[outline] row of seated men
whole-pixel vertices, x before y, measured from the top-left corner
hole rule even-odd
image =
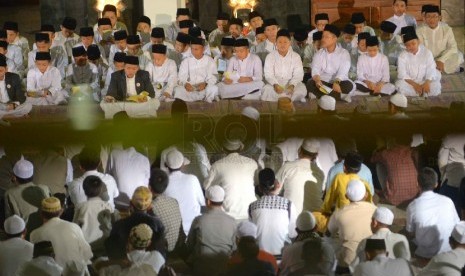
[[[241,140],[234,139],[222,142],[216,161],[208,157],[203,145],[185,142],[164,149],[159,155],[159,164],[150,162],[145,150],[128,145],[107,147],[86,146],[74,150],[79,174],[74,177],[71,162],[56,149],[44,151],[25,159],[21,152],[5,148],[6,155],[1,158],[2,172],[11,174],[11,179],[1,179],[5,185],[4,205],[7,219],[4,224],[7,240],[0,242],[0,271],[7,274],[32,275],[30,271],[54,271],[52,275],[91,271],[106,275],[129,275],[126,269],[149,271],[147,275],[158,275],[170,257],[181,258],[191,267],[192,275],[255,275],[259,272],[278,275],[349,275],[459,275],[465,264],[465,222],[459,220],[465,213],[465,159],[464,155],[465,135],[459,134],[445,136],[439,149],[435,147],[441,177],[432,169],[419,165],[417,153],[422,141],[399,138],[386,140],[386,145],[373,153],[370,160],[384,168],[386,175],[377,174],[381,184],[375,192],[373,174],[357,151],[355,141],[346,137],[335,142],[328,138],[289,138],[275,146],[282,162],[275,169],[265,168],[263,157],[251,155]],[[389,209],[407,204],[406,219],[407,236],[391,231],[390,227],[402,220]],[[123,201],[130,205],[129,217],[121,218],[116,209],[121,207]],[[45,245],[40,242],[49,242],[47,250],[35,252]]]
[[[145,92],[138,100],[144,102],[148,99],[167,100],[177,98],[187,101],[203,101],[210,102],[221,99],[260,99],[264,101],[275,101],[284,97],[296,101],[318,98],[326,94],[349,102],[352,95],[389,95],[397,92],[407,96],[438,96],[441,92],[441,73],[452,73],[460,71],[463,56],[458,50],[451,28],[440,20],[439,6],[425,5],[423,9],[425,23],[415,30],[415,24],[405,12],[406,1],[393,1],[394,16],[392,20],[382,22],[380,37],[376,36],[373,28],[367,26],[363,13],[353,13],[350,24],[341,31],[330,23],[327,14],[317,14],[315,18],[316,29],[307,34],[306,30],[299,28],[292,33],[280,27],[275,19],[262,20],[260,13],[253,12],[248,16],[252,29],[244,36],[243,21],[234,17],[226,21],[227,14],[219,14],[217,22],[218,28],[211,33],[207,44],[203,31],[190,20],[189,9],[178,9],[176,22],[165,31],[161,28],[153,28],[149,37],[151,21],[145,16],[140,19],[137,35],[129,35],[123,24],[114,18],[116,14],[114,6],[107,5],[103,16],[94,27],[81,28],[78,35],[74,33],[76,22],[73,18],[64,18],[60,32],[54,33],[53,26],[42,26],[41,31],[34,36],[36,41],[30,53],[27,41],[19,35],[17,22],[6,22],[0,32],[0,58],[1,72],[16,72],[25,84],[26,94],[20,87],[17,76],[7,74],[0,86],[2,110],[12,111],[25,102],[30,105],[64,104],[78,90],[72,88],[85,84],[95,100],[109,102],[122,101]],[[310,79],[304,83],[305,67]],[[31,108],[27,107],[17,112],[21,114]],[[393,67],[396,73],[391,77]],[[405,7],[399,11],[399,5]],[[226,24],[230,28],[225,32]]]

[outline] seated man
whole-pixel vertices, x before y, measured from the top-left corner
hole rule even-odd
[[[277,48],[270,53],[266,58],[264,69],[265,77],[267,84],[264,88],[261,100],[266,101],[272,101],[276,102],[279,98],[284,97],[290,98],[293,101],[297,101],[306,102],[305,98],[307,94],[305,86],[302,82],[304,75],[302,61],[299,55],[292,50],[291,45],[291,38],[288,30],[282,28],[277,35]]]
[[[25,63],[27,59],[28,54],[30,50],[28,40],[24,37],[20,35],[19,31],[19,27],[17,22],[7,21],[5,21],[3,27],[3,31],[4,29],[7,33],[7,42],[10,44],[20,46],[23,60],[24,64]]]
[[[89,96],[93,95],[96,100],[99,96],[100,90],[98,79],[98,72],[97,67],[93,64],[88,62],[87,53],[83,46],[79,46],[72,49],[74,59],[74,63],[68,65],[66,74],[65,87],[69,95],[73,94],[73,87],[81,86],[80,92],[84,93],[88,93]],[[84,87],[85,87],[91,88],[86,92]]]
[[[105,78],[105,83],[103,88],[101,92],[101,97],[104,98],[107,93],[109,85],[111,80],[111,76],[114,72],[119,71],[124,69],[125,61],[126,54],[122,52],[115,53],[115,54],[113,62],[113,67],[109,67]]]
[[[108,59],[110,68],[111,67],[113,67],[114,57],[117,52],[127,53],[128,50],[127,45],[127,33],[125,30],[121,30],[114,33],[114,44],[110,46],[109,55],[109,59]]]
[[[55,38],[53,42],[52,47],[58,46],[62,46],[64,48],[68,58],[68,61],[70,61],[72,56],[72,49],[79,41],[79,36],[74,32],[76,28],[77,23],[76,19],[69,17],[65,17],[62,22],[60,26],[60,31],[55,33]]]
[[[64,89],[62,89],[61,83],[62,79],[59,70],[51,65],[51,56],[49,52],[36,52],[35,67],[29,70],[27,76],[27,98],[26,102],[30,103],[33,105],[55,105],[63,103],[66,103],[66,99],[68,95]]]
[[[22,72],[19,72],[16,68],[16,66],[13,60],[12,59],[7,57],[8,53],[8,43],[5,41],[1,41],[0,39],[0,54],[3,55],[6,60],[6,62],[9,72],[19,74],[17,75],[22,75]]]
[[[357,35],[357,46],[349,51],[351,58],[351,66],[349,72],[349,77],[351,80],[355,80],[357,76],[357,64],[359,57],[365,54],[367,50],[366,43],[367,38],[370,37],[370,34],[366,32],[363,32]]]
[[[242,19],[238,18],[231,18],[229,21],[229,36],[226,37],[228,37],[236,39],[245,38],[242,34],[243,27],[244,25]]]
[[[398,36],[394,34],[397,27],[395,24],[389,21],[382,21],[380,27],[381,31],[380,40],[380,51],[388,57],[389,65],[391,70],[397,68],[397,63],[398,57],[403,50],[402,46],[396,38]]]
[[[396,90],[406,96],[438,96],[441,92],[441,74],[436,69],[436,65],[432,53],[423,45],[421,45],[417,36],[414,32],[409,32],[402,37],[406,48],[401,54],[398,59],[398,79],[396,82]]]
[[[65,78],[65,72],[68,65],[68,59],[65,52],[64,53],[63,47],[55,47],[51,48],[51,44],[49,35],[45,33],[36,33],[35,36],[36,45],[36,49],[29,52],[28,57],[28,71],[35,66],[35,57],[37,52],[50,52],[51,58],[51,65],[57,68],[60,72],[62,78]]]
[[[177,35],[180,31],[180,21],[186,20],[190,19],[190,12],[188,8],[178,8],[176,14],[176,20],[169,25],[166,30],[166,39],[169,41],[175,41]]]
[[[366,24],[366,20],[364,14],[361,12],[356,12],[352,14],[351,18],[351,22],[355,27],[355,31],[356,37],[355,35],[354,40],[357,39],[358,34],[363,32],[367,32],[371,34],[370,35],[374,36],[376,34],[375,33],[374,29]]]
[[[150,42],[151,36],[152,23],[150,18],[144,15],[140,17],[137,24],[137,36],[138,34],[141,38],[141,40],[144,45]]]
[[[187,58],[192,56],[190,45],[191,39],[189,35],[183,33],[179,33],[176,38],[175,44],[174,46],[175,50],[169,52],[168,57],[176,62],[177,67],[179,68],[183,60]]]
[[[95,65],[97,69],[98,75],[97,80],[98,78],[98,93],[94,94],[98,96],[96,100],[100,101],[101,99],[100,88],[103,87],[107,73],[109,67],[107,63],[103,58],[101,54],[100,49],[97,45],[90,45],[87,50],[87,57],[89,64],[91,64]]]
[[[152,84],[155,90],[155,98],[165,101],[173,100],[174,99],[173,95],[174,89],[177,83],[178,77],[176,63],[172,60],[167,57],[167,47],[162,44],[153,44],[151,49],[152,53],[153,63],[149,64],[146,69],[149,73]]]
[[[412,26],[417,27],[417,23],[415,17],[406,13],[408,2],[407,0],[394,0],[393,3],[393,9],[394,15],[386,20],[390,22],[391,22],[397,26],[394,33],[396,34],[396,35],[400,33],[402,27],[408,26]]]
[[[218,73],[216,67],[212,58],[204,55],[204,40],[199,38],[191,38],[191,48],[192,56],[182,61],[179,71],[179,81],[180,85],[175,88],[175,97],[188,102],[205,100],[206,102],[210,103],[214,100],[218,100],[218,94],[217,77]]]
[[[251,49],[251,52],[258,55],[261,59],[263,64],[264,62],[265,64],[265,60],[268,54],[276,50],[276,47],[277,33],[280,28],[278,23],[276,19],[272,18],[265,20],[263,25],[264,29],[264,33],[266,37],[266,40],[260,43],[259,43]],[[258,36],[258,31],[257,34]],[[258,38],[257,41],[258,43]]]
[[[432,52],[434,58],[436,63],[436,67],[440,72],[448,74],[455,73],[460,71],[460,65],[463,64],[464,58],[462,53],[458,51],[456,42],[452,28],[449,25],[440,23],[441,17],[440,7],[436,6],[431,6],[425,10],[426,23],[417,29],[417,34],[421,43]]]
[[[95,32],[94,42],[99,45],[105,49],[105,53],[109,53],[110,47],[113,45],[114,41],[112,33],[111,21],[107,18],[99,18],[97,22],[98,27],[96,33]]]
[[[315,55],[312,64],[312,78],[307,83],[307,90],[318,98],[326,94],[336,98],[350,100],[349,94],[354,90],[355,86],[352,81],[349,80],[348,75],[350,67],[350,53],[337,44],[337,39],[340,33],[340,31],[334,25],[326,25],[325,29],[323,32],[321,44],[322,48]]]
[[[395,86],[390,83],[389,65],[387,57],[381,53],[379,53],[379,39],[375,36],[371,36],[366,39],[367,53],[359,57],[357,64],[357,78],[356,85],[358,90],[364,93],[370,93],[370,95],[391,95],[395,90]]]
[[[87,52],[88,47],[93,44],[95,44],[94,37],[94,32],[92,28],[93,27],[84,27],[80,29],[80,41],[82,41],[78,43],[73,47],[83,46]],[[105,57],[105,53],[106,53],[104,49],[101,45],[97,44],[99,48],[102,56],[103,57]]]
[[[226,34],[226,27],[228,26],[229,14],[223,12],[219,13],[218,12],[216,23],[217,28],[214,30],[209,34],[208,39],[209,44],[213,47],[218,47],[222,39]]]
[[[174,45],[166,40],[165,35],[163,28],[159,27],[156,27],[152,29],[151,33],[150,42],[146,43],[142,48],[143,51],[150,51],[153,44],[162,44],[166,46],[169,51],[174,51]]]
[[[218,85],[221,98],[224,99],[242,97],[242,99],[259,99],[261,95],[261,90],[264,84],[262,80],[263,78],[263,71],[260,58],[256,55],[249,52],[249,43],[247,39],[237,39],[234,44],[234,50],[236,55],[232,57],[227,70],[224,75],[223,81]]]
[[[229,63],[231,59],[234,55],[234,47],[235,39],[233,38],[227,37],[223,37],[221,41],[220,50],[220,55],[214,57],[214,61],[217,67],[217,70],[219,74],[219,77],[222,78],[225,71],[227,71]]]
[[[22,116],[28,114],[33,107],[29,104],[23,104],[26,100],[24,93],[21,88],[21,81],[19,75],[14,73],[8,72],[7,58],[3,55],[0,54],[0,119],[4,116]]]
[[[356,45],[354,45],[352,44],[354,40],[355,34],[355,27],[354,25],[349,23],[350,24],[346,24],[343,29],[341,35],[338,40],[338,43],[340,43],[341,47],[345,49],[350,53],[355,46],[356,49]]]
[[[265,41],[266,40],[266,36],[264,32],[265,30],[266,29],[262,26],[257,28],[255,34],[255,42],[254,46],[255,46]]]
[[[3,41],[7,43],[7,51],[3,54],[10,60],[12,60],[15,66],[17,72],[21,72],[25,68],[26,62],[23,62],[23,59],[21,49],[19,46],[13,44],[9,44],[7,40],[7,34],[6,30],[0,30],[0,41]]]
[[[141,44],[140,37],[137,35],[129,35],[127,38],[127,55],[130,55],[138,57],[139,61],[139,68],[142,70],[146,70],[146,67],[152,62],[151,60],[150,53],[148,52],[144,52],[141,48]]]
[[[317,14],[316,14],[314,19],[315,25],[315,29],[314,29],[308,33],[307,44],[312,45],[313,43],[313,34],[317,32],[322,32],[327,24],[329,24],[329,17],[327,13],[319,13]]]

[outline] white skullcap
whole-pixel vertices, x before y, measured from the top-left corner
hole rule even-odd
[[[246,107],[242,110],[242,115],[243,115],[253,120],[258,121],[259,121],[260,115],[259,111],[256,109],[250,106]]]
[[[453,230],[451,235],[455,241],[459,243],[460,244],[465,244],[465,221],[460,221],[460,222],[456,224]]]
[[[235,139],[231,140],[227,139],[226,140],[223,144],[223,146],[226,150],[231,151],[235,151],[239,150],[244,146],[240,139]]]
[[[361,201],[365,196],[366,194],[366,189],[364,184],[362,181],[354,179],[355,180],[350,180],[347,187],[346,194],[350,201],[355,202]]]
[[[237,227],[237,237],[240,238],[248,236],[250,236],[256,239],[257,237],[257,226],[253,223],[249,221],[242,221]]]
[[[408,102],[407,97],[402,94],[398,93],[390,97],[390,102],[394,105],[398,107],[405,108],[407,108],[408,104]]]
[[[320,147],[320,143],[317,139],[313,139],[313,138],[311,139],[306,139],[303,141],[302,148],[308,152],[313,153],[318,153]]]
[[[314,229],[316,225],[316,220],[312,213],[308,211],[303,211],[297,218],[296,222],[296,226],[299,231],[310,231]]]
[[[223,188],[221,186],[217,185],[212,185],[214,186],[209,187],[206,192],[206,198],[213,202],[223,202],[225,197],[225,192]]]
[[[386,225],[392,225],[394,219],[394,215],[391,210],[385,207],[378,207],[375,212],[373,216],[374,219],[379,222]]]
[[[25,179],[31,178],[33,176],[33,172],[34,168],[32,163],[29,161],[24,159],[23,155],[20,160],[16,162],[16,163],[13,168],[13,171],[14,175],[20,178]]]
[[[11,235],[15,235],[23,232],[26,226],[24,220],[20,217],[16,215],[13,215],[6,219],[4,223],[4,229],[7,234]]]
[[[335,111],[336,107],[336,99],[332,97],[327,95],[324,95],[318,99],[318,106],[322,109],[328,111]]]
[[[169,151],[166,156],[166,165],[171,169],[179,169],[184,163],[184,157],[182,153],[176,149],[172,149],[174,150]]]

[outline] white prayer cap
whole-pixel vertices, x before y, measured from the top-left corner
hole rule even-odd
[[[308,152],[313,153],[318,153],[318,151],[320,147],[320,143],[317,139],[311,138],[313,139],[306,139],[303,141],[302,148]]]
[[[226,139],[226,140],[223,144],[223,146],[226,150],[231,151],[236,151],[242,149],[244,145],[243,144],[240,139],[235,139],[229,140],[231,139]]]
[[[451,234],[454,240],[460,244],[465,244],[465,221],[460,221],[460,222],[456,224]]]
[[[398,107],[405,108],[407,108],[408,104],[408,102],[407,97],[402,94],[398,93],[390,97],[390,102],[394,105]]]
[[[308,211],[303,211],[297,218],[296,222],[296,226],[299,231],[310,231],[314,229],[316,225],[316,220],[312,213]]]
[[[350,180],[347,187],[346,194],[350,201],[355,202],[361,201],[365,196],[366,194],[366,189],[364,184],[361,180],[353,179],[355,180]]]
[[[225,192],[223,188],[221,186],[217,185],[212,185],[214,186],[209,187],[206,192],[206,198],[213,202],[223,202],[225,197]]]
[[[322,109],[328,111],[335,111],[336,107],[336,99],[332,97],[327,95],[324,95],[318,99],[318,106]]]
[[[385,207],[378,207],[375,212],[373,216],[374,219],[379,222],[386,225],[392,225],[394,219],[394,215],[391,210]]]
[[[260,115],[259,111],[256,109],[250,106],[246,107],[242,110],[242,115],[243,115],[253,120],[258,121],[259,121]]]
[[[33,176],[33,172],[34,168],[32,163],[29,161],[24,159],[23,155],[20,160],[16,162],[16,163],[13,168],[13,171],[14,175],[20,178],[25,179],[31,178]]]
[[[238,225],[237,230],[237,237],[240,238],[248,236],[250,236],[256,239],[257,237],[257,227],[253,222],[247,221],[243,221]]]
[[[177,149],[173,149],[167,153],[166,160],[166,165],[171,169],[179,169],[184,163],[184,157],[182,153],[178,150]]]
[[[20,217],[16,215],[13,215],[6,219],[4,223],[4,229],[7,234],[11,235],[15,235],[23,232],[25,228],[25,224],[24,220]]]

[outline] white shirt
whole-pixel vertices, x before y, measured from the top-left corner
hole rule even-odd
[[[97,240],[103,236],[103,233],[100,229],[100,223],[98,220],[98,216],[101,211],[107,210],[113,213],[113,208],[109,203],[104,201],[99,197],[93,197],[95,198],[90,198],[85,202],[76,205],[74,215],[73,222],[81,226],[82,231],[86,240],[89,244]]]
[[[110,45],[109,56],[108,60],[111,67],[115,66],[114,65],[114,58],[115,54],[119,52],[123,52],[127,54],[128,49],[127,47],[123,50],[119,49],[117,45],[115,44]]]
[[[0,242],[0,276],[7,276],[14,275],[18,268],[23,264],[31,260],[33,256],[33,244],[20,238],[12,238],[7,240]]]
[[[205,82],[209,85],[215,85],[217,82],[217,76],[218,74],[216,66],[212,58],[204,55],[201,59],[196,59],[195,57],[191,56],[187,58],[182,61],[179,70],[179,81],[181,85],[185,85],[187,83],[194,85]]]
[[[349,52],[338,44],[337,45],[333,53],[329,53],[326,48],[322,48],[317,52],[313,58],[312,65],[312,77],[319,75],[322,81],[329,82],[335,79],[338,79],[342,81],[347,80],[351,64],[351,58]]]
[[[131,96],[137,95],[137,93],[135,81],[135,76],[131,78],[130,78],[126,76],[127,94],[128,97]]]
[[[406,276],[414,275],[407,261],[403,259],[391,259],[381,254],[377,256],[372,260],[362,263],[357,266],[353,274],[355,276],[366,276],[370,275],[385,276],[399,275]]]
[[[251,77],[255,81],[261,81],[263,78],[263,70],[262,63],[259,57],[254,54],[250,53],[243,61],[234,56],[230,59],[227,68],[227,72],[237,72],[239,77]]]
[[[124,194],[131,198],[136,188],[140,186],[148,187],[148,181],[150,177],[150,163],[148,158],[144,155],[136,151],[133,146],[124,150],[115,149],[111,152],[108,165],[110,174],[114,177],[118,185],[119,190],[121,194]]]
[[[178,201],[182,219],[183,229],[186,235],[188,235],[193,219],[201,214],[201,206],[205,206],[205,200],[199,180],[196,176],[184,173],[180,171],[174,171],[169,176],[169,183],[163,195],[176,199]]]
[[[257,239],[260,249],[274,255],[280,255],[285,244],[286,243],[290,243],[290,238],[296,236],[295,227],[295,222],[298,214],[296,211],[295,205],[287,199],[279,196],[273,196],[264,196],[250,205],[249,210],[249,218],[257,227]]]
[[[436,69],[436,64],[433,57],[432,52],[420,44],[417,53],[413,54],[405,50],[399,55],[398,60],[398,80],[404,80],[409,79],[414,81],[418,83],[426,80],[430,80],[437,79],[438,72]]]
[[[248,208],[251,203],[256,200],[255,193],[254,178],[258,168],[257,162],[248,157],[242,156],[237,153],[232,153],[214,163],[211,167],[209,175],[205,181],[204,188],[206,190],[213,185],[220,185],[225,191],[225,198],[223,203],[223,207],[227,214],[236,219],[248,219]]]
[[[115,206],[114,203],[114,198],[118,197],[119,193],[117,185],[115,179],[110,175],[101,173],[95,170],[92,171],[88,171],[84,173],[81,177],[75,179],[71,182],[67,184],[68,188],[68,193],[73,203],[76,205],[83,203],[87,201],[87,197],[85,194],[83,187],[83,182],[86,177],[91,176],[98,176],[106,186],[107,192],[109,197],[108,201],[113,210]]]
[[[143,51],[146,51],[151,52],[152,48],[152,45],[155,45],[151,42],[149,42],[145,44],[142,48]],[[167,48],[167,51],[174,50],[175,50],[174,45],[171,43],[165,40],[164,42],[163,40],[163,46],[164,44]]]
[[[456,42],[452,28],[448,25],[439,23],[435,29],[431,29],[428,25],[424,25],[420,27],[416,30],[417,34],[420,41],[424,46],[432,52],[434,58],[442,62],[445,62],[454,55],[458,53],[457,42]]]
[[[446,179],[448,180],[447,185],[458,188],[464,175],[465,161],[464,153],[465,139],[465,134],[449,134],[443,139],[441,147],[439,151],[438,158],[438,165],[441,172],[443,183]]]
[[[309,159],[301,159],[291,162],[285,163],[277,173],[276,178],[278,182],[282,184],[282,189],[284,189],[284,193],[283,196],[288,199],[295,204],[297,214],[299,214],[303,211],[304,199],[305,197],[314,196],[322,196],[322,192],[320,195],[309,195],[305,193],[305,188],[306,182],[317,182],[316,178],[313,176],[312,171],[310,167],[311,163]]]
[[[461,275],[460,271],[465,265],[465,248],[456,248],[456,249],[446,252],[437,255],[431,259],[427,266],[423,268],[418,275],[421,276],[434,276],[438,275],[459,276]]]
[[[89,262],[93,255],[90,247],[84,237],[82,230],[77,224],[65,221],[55,217],[51,219],[31,233],[30,240],[33,244],[42,241],[50,241],[54,249],[56,262],[64,268],[68,262],[86,263]]]
[[[174,88],[177,83],[178,79],[177,68],[175,61],[168,58],[167,57],[162,66],[157,66],[153,63],[148,64],[146,69],[149,73],[151,81],[155,89],[157,89],[157,83],[159,83],[166,87],[165,92],[173,93]]]
[[[303,68],[302,61],[299,55],[293,51],[291,47],[290,47],[287,54],[283,58],[277,50],[273,51],[269,54],[267,56],[265,60],[264,71],[266,81],[271,85],[278,84],[283,86],[290,85],[296,85],[302,82],[304,73]]]
[[[38,92],[44,90],[49,90],[52,95],[62,90],[61,82],[62,80],[61,74],[57,68],[49,66],[43,74],[37,68],[33,68],[28,71],[27,78],[27,91],[34,91]]]
[[[17,274],[19,276],[40,275],[57,276],[61,276],[63,273],[63,267],[57,264],[55,260],[51,257],[47,256],[39,256],[24,264],[18,269]]]
[[[396,26],[396,30],[394,31],[394,35],[396,35],[400,34],[402,28],[411,25],[415,27],[416,27],[416,21],[414,17],[406,14],[405,13],[400,16],[394,15],[386,20],[389,21],[395,24]]]
[[[384,54],[378,53],[375,57],[371,57],[367,54],[363,54],[358,57],[357,68],[357,80],[362,82],[366,80],[376,83],[380,82],[389,83],[390,79],[389,63],[387,58]]]
[[[17,70],[23,69],[24,68],[23,63],[23,57],[21,49],[19,46],[12,44],[8,44],[6,57],[10,60],[13,60]]]
[[[0,81],[0,103],[8,103],[10,100],[9,96],[6,89],[5,79],[1,80]]]
[[[449,198],[435,193],[431,191],[427,191],[422,193],[419,197],[409,204],[407,211],[406,231],[416,234],[414,241],[418,246],[415,252],[418,255],[425,258],[431,258],[437,254],[451,250],[449,243],[449,238],[453,229],[459,220],[454,204]]]
[[[165,260],[163,256],[157,251],[152,251],[148,252],[143,250],[134,250],[128,253],[128,259],[135,264],[139,265],[143,264],[147,264],[152,266],[158,274],[161,268],[165,263]]]

